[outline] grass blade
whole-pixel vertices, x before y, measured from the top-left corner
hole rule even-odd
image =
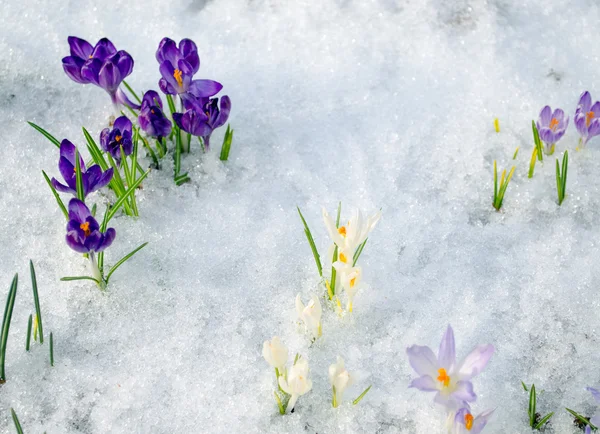
[[[220,156],[220,160],[223,161],[227,161],[229,155],[233,137],[233,129],[230,129],[230,125],[228,124],[225,134],[221,150]]]
[[[18,434],[23,434],[23,431],[18,418],[13,408],[11,408],[11,413],[12,417],[16,430]]]
[[[66,276],[68,277],[63,277],[59,280],[63,281],[67,281],[86,280],[90,280],[96,282],[98,285],[99,283],[100,282],[96,279],[92,277],[88,276]]]
[[[81,168],[80,155],[78,150],[76,148],[75,157],[76,184],[77,197],[80,201],[85,202],[85,194],[82,176]]]
[[[554,414],[554,412],[551,412],[543,418],[536,424],[534,428],[538,430],[545,424],[549,421],[549,420]]]
[[[28,121],[27,122],[28,124],[35,129],[44,136],[50,141],[57,147],[60,148],[60,141],[59,141],[51,134],[42,128],[32,122]]]
[[[297,207],[298,212],[300,216],[304,226],[304,231],[312,251],[318,271],[320,276],[323,277],[322,269],[322,265],[320,260],[320,256],[316,247],[312,234],[302,213],[299,207]]]
[[[537,154],[538,150],[535,146],[534,148],[530,162],[529,170],[528,174],[528,178],[532,178],[534,173],[534,170],[537,159]]]
[[[496,206],[497,202],[498,192],[498,183],[497,168],[497,164],[495,159],[494,162],[494,206],[497,210],[499,208]]]
[[[32,284],[34,301],[36,313],[36,318],[37,328],[39,329],[40,339],[40,343],[44,343],[43,332],[42,317],[39,299],[37,283],[36,275],[35,271],[34,266],[30,259],[30,271]]]
[[[536,406],[536,395],[535,386],[533,383],[530,390],[529,404],[528,413],[529,413],[530,427],[534,427],[535,420]]]
[[[125,262],[129,259],[140,250],[145,247],[148,243],[149,242],[145,242],[134,250],[125,256],[114,265],[111,268],[107,275],[105,279],[106,283],[108,283],[110,276]]]
[[[84,126],[82,130],[85,137],[88,145],[87,147],[95,163],[99,165],[102,169],[102,171],[106,171],[109,167],[108,163],[106,161],[103,156],[102,152],[94,140]]]
[[[574,411],[568,408],[564,408],[585,426],[588,425],[590,426],[592,430],[594,430],[598,429],[597,427],[590,423],[589,419],[586,418]]]
[[[513,160],[516,160],[520,147],[517,147],[513,155]]]
[[[15,274],[10,287],[8,295],[2,324],[0,348],[0,384],[5,383],[6,379],[5,370],[5,360],[8,336],[12,317],[12,314],[16,297],[18,282],[18,274]]]
[[[528,392],[529,391],[527,387],[523,381],[521,381],[521,384],[525,392]]]
[[[52,184],[51,181],[45,172],[42,169],[42,173],[55,198],[59,207],[63,213],[67,221],[68,219],[69,221],[68,212],[58,193]]]
[[[136,189],[146,177],[150,172],[150,170],[148,170],[130,186],[127,190],[115,203],[108,211],[108,217],[104,219],[106,220],[106,225],[115,214],[117,212],[121,205],[123,205],[129,196],[134,193]],[[106,226],[103,224],[102,232],[106,230]]]
[[[132,88],[124,79],[122,82],[127,89],[133,96],[137,102],[137,103],[141,105],[142,101],[138,96],[134,90]]]
[[[367,242],[368,238],[366,238],[364,242],[360,244],[356,251],[355,252],[353,258],[353,267],[357,265],[356,264]]]
[[[336,286],[337,274],[337,270],[332,266],[330,283],[329,288],[330,297],[335,295]],[[338,247],[336,244],[335,247],[332,259],[332,264],[336,262],[338,258]]]
[[[53,335],[51,331],[49,338],[49,346],[50,362],[51,366],[54,366],[54,361],[53,342]]]
[[[556,181],[558,200],[558,204],[561,205],[562,203],[562,184],[560,171],[559,162],[557,158],[556,160]]]
[[[568,160],[568,151],[565,151],[565,153],[563,157],[562,166],[562,175],[561,173],[562,188],[563,200],[566,195],[566,184],[567,180]]]
[[[534,139],[535,146],[537,149],[537,155],[539,162],[543,161],[543,152],[542,145],[541,141],[539,137],[539,133],[536,126],[535,121],[532,120],[532,127]]]
[[[29,352],[30,348],[31,335],[33,319],[33,315],[31,314],[30,313],[28,320],[27,332],[26,339],[26,351]]]
[[[352,401],[353,405],[357,405],[371,389],[372,385],[371,385],[366,389],[354,400]]]
[[[273,394],[274,392],[275,399],[276,399],[280,414],[283,415],[285,414],[285,409],[277,393],[274,390]]]

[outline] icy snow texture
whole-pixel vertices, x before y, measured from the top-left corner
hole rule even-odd
[[[571,119],[579,94],[587,89],[600,98],[597,29],[600,11],[593,0],[512,2],[507,0],[362,0],[281,1],[269,0],[207,0],[75,2],[3,0],[0,21],[0,105],[2,156],[0,164],[0,283],[3,300],[14,271],[21,277],[8,347],[7,383],[0,388],[0,424],[2,432],[14,432],[8,408],[14,407],[27,433],[203,433],[441,433],[444,414],[431,403],[432,396],[406,388],[413,374],[404,351],[411,343],[436,346],[448,322],[455,327],[459,358],[480,343],[493,343],[498,349],[486,371],[474,381],[479,397],[475,412],[498,406],[487,433],[526,433],[526,397],[518,381],[534,382],[544,392],[537,402],[541,412],[556,411],[551,432],[576,433],[564,405],[592,415],[593,401],[583,386],[600,385],[599,314],[599,199],[600,139],[592,140],[584,152],[574,153],[577,138]],[[152,173],[139,195],[140,219],[116,218],[117,239],[107,253],[108,264],[146,240],[151,244],[116,273],[106,294],[87,283],[59,283],[59,276],[84,274],[84,260],[64,244],[64,221],[39,171],[56,175],[57,150],[24,122],[30,119],[58,136],[83,145],[82,124],[97,136],[111,111],[108,96],[98,87],[77,85],[63,74],[60,59],[68,53],[67,35],[77,35],[93,42],[106,35],[137,62],[129,81],[139,90],[156,89],[159,76],[154,50],[163,35],[196,40],[202,61],[199,77],[218,79],[233,102],[231,121],[236,133],[229,163],[221,164],[216,157],[223,130],[214,135],[215,150],[204,156],[197,150],[181,162],[194,181],[177,189],[171,181],[171,163]],[[295,293],[307,299],[319,282],[295,207],[300,205],[324,254],[328,245],[319,207],[333,210],[340,199],[346,215],[355,206],[370,212],[382,208],[384,214],[361,259],[369,287],[356,296],[354,316],[341,320],[325,311],[324,337],[310,348],[293,321]],[[532,147],[530,124],[544,104],[566,109],[572,126],[556,149],[571,151],[567,198],[561,208],[556,205],[554,157],[537,166],[533,181],[525,178]],[[309,358],[314,386],[290,416],[279,417],[273,398],[274,374],[261,355],[262,342],[277,334],[291,349]],[[54,332],[56,367],[49,368],[47,343],[24,353],[26,320],[33,307],[27,267],[29,257],[37,266],[46,337]],[[339,410],[331,409],[327,367],[342,355],[348,369],[362,374]],[[492,163],[509,168],[515,147],[522,146],[501,214],[491,209]],[[372,382],[373,389],[358,407],[346,403]],[[501,134],[493,132],[493,118],[500,117]]]

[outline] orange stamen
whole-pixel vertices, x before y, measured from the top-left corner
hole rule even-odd
[[[117,136],[116,134],[115,139],[117,142],[118,143],[120,143],[122,138],[122,136],[118,135]]]
[[[438,381],[442,382],[444,387],[448,387],[450,383],[450,378],[447,374],[445,369],[444,368],[440,368],[438,371],[439,375],[437,378]]]
[[[473,416],[469,413],[468,412],[465,416],[465,425],[467,430],[469,431],[472,429],[473,425],[473,420],[474,420]]]
[[[344,237],[346,237],[347,234],[346,229],[343,225],[342,227],[338,228],[338,233]]]
[[[556,118],[552,118],[552,120],[550,122],[549,127],[552,131],[556,131],[557,126],[558,128],[559,122]]]
[[[352,289],[355,285],[356,281],[356,277],[355,277],[351,279],[350,282],[350,286]]]
[[[80,230],[81,228],[84,232],[86,238],[87,237],[91,235],[91,231],[89,228],[89,222],[85,222],[81,224],[80,225]]]
[[[594,119],[595,115],[593,111],[590,111],[586,113],[586,127],[589,127],[590,124],[593,119]]]
[[[182,75],[182,71],[176,68],[173,74],[173,75],[177,82],[180,87],[182,87],[183,83]]]
[[[347,263],[347,258],[345,254],[344,253],[340,253],[339,256],[339,260],[344,263]]]

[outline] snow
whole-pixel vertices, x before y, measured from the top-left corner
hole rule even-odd
[[[526,433],[527,399],[519,380],[545,390],[538,399],[539,412],[557,411],[547,432],[577,433],[565,406],[591,416],[596,408],[585,386],[599,386],[599,258],[600,153],[597,138],[579,153],[572,118],[580,92],[587,90],[598,100],[596,37],[600,8],[591,0],[510,2],[505,0],[331,0],[313,1],[237,0],[72,2],[7,0],[0,16],[0,106],[2,155],[0,173],[0,297],[7,292],[13,274],[19,271],[20,281],[7,350],[7,377],[0,396],[0,431],[14,432],[9,407],[15,408],[25,432],[72,433],[126,432],[287,433],[442,433],[445,416],[428,395],[406,387],[414,376],[404,351],[412,344],[437,346],[448,323],[455,329],[459,358],[479,344],[492,343],[497,350],[486,370],[474,380],[478,399],[473,412],[498,407],[485,433]],[[57,175],[57,149],[24,122],[30,120],[82,146],[81,125],[97,136],[111,113],[109,97],[100,89],[71,82],[63,73],[60,59],[68,53],[67,35],[76,35],[93,42],[106,35],[137,62],[129,82],[138,90],[157,89],[159,74],[154,52],[162,36],[195,39],[203,62],[198,77],[218,79],[233,102],[231,125],[236,130],[229,162],[222,164],[217,158],[223,128],[213,139],[216,148],[203,156],[198,148],[181,162],[193,182],[175,188],[170,158],[162,171],[153,171],[139,193],[140,218],[119,217],[112,221],[118,236],[105,257],[110,264],[146,240],[150,244],[115,274],[105,294],[87,282],[59,282],[61,276],[84,274],[86,263],[64,243],[64,220],[40,172]],[[295,324],[294,297],[300,292],[304,300],[321,287],[295,205],[301,207],[323,255],[329,246],[320,207],[332,210],[342,200],[344,217],[357,208],[384,213],[360,260],[368,287],[357,294],[352,315],[341,319],[325,308],[322,338],[312,345]],[[261,355],[262,343],[276,335],[309,360],[313,390],[300,398],[293,414],[281,418],[273,398],[274,374]],[[536,166],[534,179],[526,179],[532,148],[531,123],[545,104],[566,109],[572,123],[557,148],[557,157],[568,148],[570,160],[566,201],[557,206],[553,156]],[[54,332],[55,367],[49,367],[47,343],[24,352],[27,318],[34,309],[27,269],[29,257],[36,265],[46,338]],[[360,378],[339,409],[332,409],[327,370],[339,354]],[[491,207],[493,160],[502,168],[517,166],[500,214]],[[358,406],[348,403],[370,384],[374,386]],[[492,129],[495,117],[500,118],[500,134]],[[516,162],[510,160],[517,146],[521,147]]]

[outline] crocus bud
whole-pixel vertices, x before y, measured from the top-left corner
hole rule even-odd
[[[298,315],[314,338],[320,337],[322,333],[321,324],[322,309],[318,297],[314,295],[305,307],[301,300],[299,293],[296,298],[296,308]]]
[[[287,379],[282,376],[279,377],[279,384],[282,390],[291,396],[286,409],[286,413],[290,413],[294,407],[298,397],[305,394],[311,390],[312,386],[312,382],[308,377],[308,362],[305,358],[300,358],[289,371],[288,374]]]
[[[281,372],[283,371],[287,362],[288,358],[288,350],[281,342],[278,336],[274,336],[271,341],[265,341],[263,345],[263,349],[262,354],[265,359],[272,367],[277,368]]]
[[[344,391],[348,387],[353,383],[353,379],[344,366],[344,360],[339,355],[337,358],[337,363],[330,365],[329,370],[329,379],[330,383],[333,387],[335,392],[334,401],[334,407],[338,407],[337,406],[341,400]]]

